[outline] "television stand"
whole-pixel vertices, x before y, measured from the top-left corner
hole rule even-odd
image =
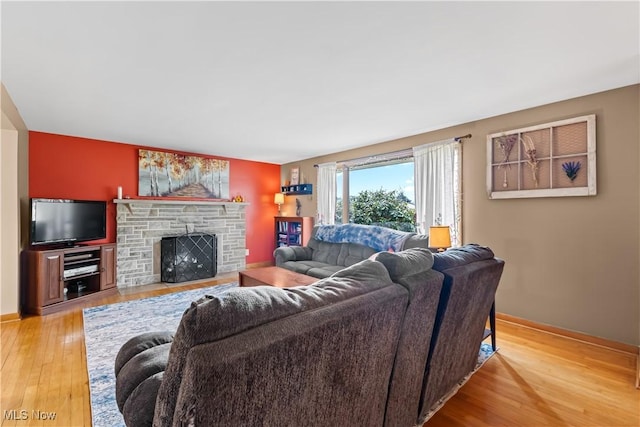
[[[23,266],[26,279],[22,286],[22,311],[33,314],[44,315],[60,311],[96,298],[103,297],[117,292],[116,281],[116,244],[110,243],[99,245],[90,245],[67,248],[45,249],[31,249],[23,251]]]

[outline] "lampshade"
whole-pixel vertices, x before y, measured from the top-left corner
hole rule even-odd
[[[449,226],[431,226],[429,230],[429,247],[436,248],[441,251],[447,248],[451,247],[451,243],[450,232]]]
[[[276,204],[280,205],[284,204],[284,194],[282,193],[275,193],[274,198],[274,204]]]

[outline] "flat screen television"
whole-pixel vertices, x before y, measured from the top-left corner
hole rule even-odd
[[[106,238],[106,201],[101,201],[57,199],[31,198],[30,245],[62,245],[71,246],[78,242],[97,240]]]

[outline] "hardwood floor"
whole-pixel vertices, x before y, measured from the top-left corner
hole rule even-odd
[[[591,344],[498,320],[497,329],[499,350],[459,391],[425,426],[431,427],[446,426],[591,426],[597,427],[640,426],[640,390],[635,388],[636,355]]]
[[[640,390],[635,388],[637,355],[594,345],[529,328],[498,319],[497,324],[499,351],[424,426],[428,427],[447,426],[640,426]],[[91,420],[82,313],[82,306],[71,310],[42,317],[34,316],[1,324],[1,366],[0,373],[2,426],[91,426]],[[91,306],[118,302],[229,282],[238,279],[236,274],[216,277],[216,280],[182,286],[150,285],[92,302]]]

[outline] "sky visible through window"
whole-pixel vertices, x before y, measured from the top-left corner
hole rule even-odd
[[[369,190],[373,191],[383,189],[388,191],[393,190],[402,190],[407,198],[413,202],[414,198],[414,164],[412,160],[410,162],[370,168],[349,171],[350,195],[353,196],[364,190]],[[342,173],[337,175],[337,193],[338,199],[341,199],[342,193]]]

